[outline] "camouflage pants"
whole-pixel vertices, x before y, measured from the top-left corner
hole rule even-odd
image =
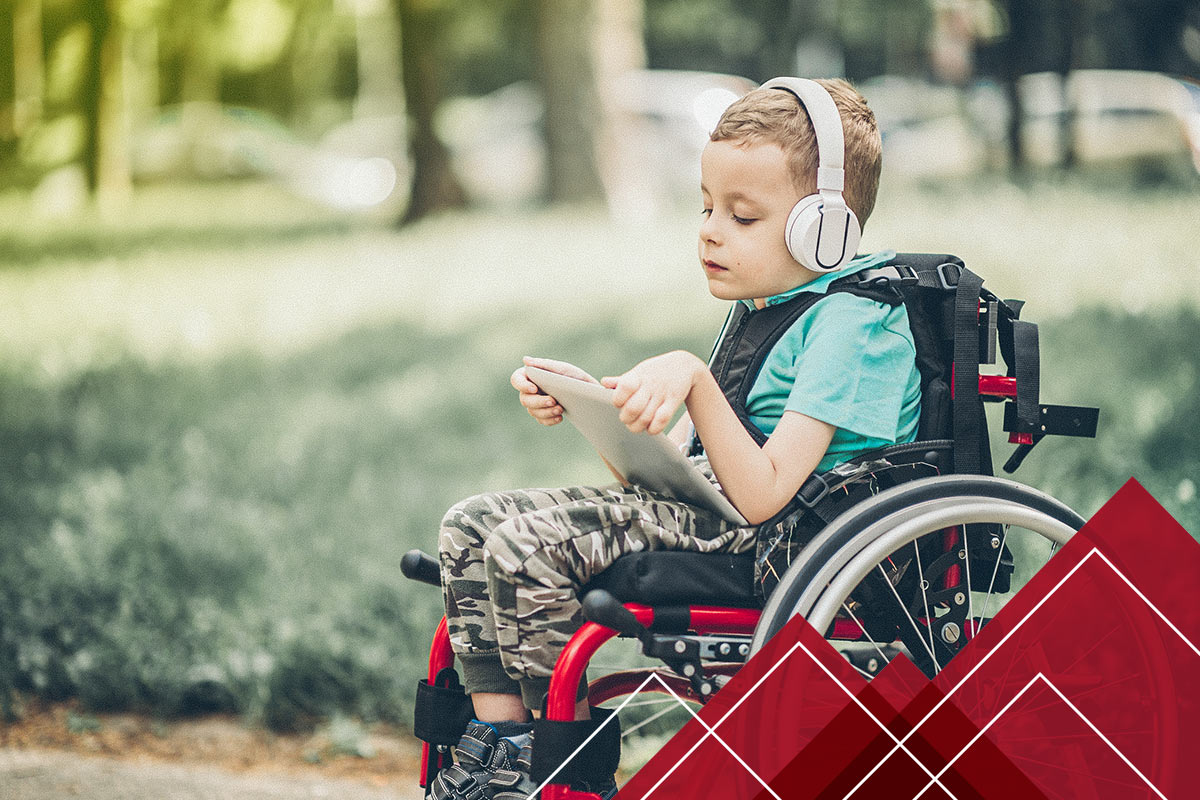
[[[661,498],[638,487],[608,486],[525,490],[491,493],[468,498],[452,507],[442,523],[439,545],[444,597],[451,645],[462,666],[468,692],[523,693],[527,706],[534,707],[546,689],[555,662],[564,645],[583,622],[578,589],[623,554],[645,550],[686,550],[702,552],[744,552],[755,547],[755,528],[739,528],[704,509]],[[697,463],[711,476],[706,463],[700,458]]]

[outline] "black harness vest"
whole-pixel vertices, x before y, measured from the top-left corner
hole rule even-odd
[[[769,438],[750,419],[746,409],[746,400],[770,350],[798,319],[824,297],[834,293],[845,292],[892,305],[900,305],[904,299],[898,289],[885,281],[864,280],[860,273],[835,280],[825,294],[802,292],[785,302],[752,311],[742,302],[735,302],[710,360],[710,368],[726,398],[749,434],[762,446]],[[694,436],[689,454],[698,455],[704,451],[699,436]]]

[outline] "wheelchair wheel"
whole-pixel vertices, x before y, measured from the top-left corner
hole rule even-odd
[[[914,481],[886,490],[837,517],[799,554],[769,599],[751,643],[755,653],[794,615],[801,614],[828,638],[866,678],[870,679],[901,651],[931,679],[1085,522],[1067,506],[1038,491],[1004,479],[978,476],[941,476]],[[1132,710],[1109,735],[1124,748],[1141,746],[1147,774],[1169,786],[1177,768],[1178,717],[1168,657],[1149,608],[1121,605],[1111,610],[1125,621],[1111,627],[1135,638],[1126,661],[1099,665],[1081,660],[1056,685],[1074,694],[1103,693],[1113,706]],[[1064,745],[1058,734],[1045,730],[1045,743],[1054,758],[1025,767],[1048,785],[1064,783],[1071,774],[1095,774],[1094,754]],[[1008,548],[1017,566],[1006,592],[995,592],[995,577]],[[1094,580],[1116,592],[1120,589],[1118,577],[1101,573]],[[1146,687],[1145,675],[1163,676]],[[991,548],[981,556],[970,549]]]
[[[767,602],[752,642],[754,653],[794,615],[804,615],[814,627],[837,637],[838,629],[855,631],[886,663],[890,646],[899,646],[932,678],[1047,559],[1084,524],[1084,520],[1067,506],[1037,490],[1001,478],[950,475],[916,480],[885,491],[838,516],[799,554]],[[1020,568],[1010,576],[1004,574],[1014,559]]]

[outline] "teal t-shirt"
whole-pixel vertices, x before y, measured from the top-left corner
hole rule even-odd
[[[748,396],[746,406],[751,421],[769,436],[785,411],[796,411],[836,427],[831,444],[817,468],[822,472],[867,450],[915,439],[920,408],[920,377],[915,362],[915,347],[904,304],[894,306],[846,293],[835,293],[815,304],[790,327],[768,354]],[[894,252],[888,251],[856,257],[847,268],[821,276],[797,288],[767,299],[768,306],[786,301],[801,292],[825,293],[832,282],[855,272],[882,264],[895,256]]]

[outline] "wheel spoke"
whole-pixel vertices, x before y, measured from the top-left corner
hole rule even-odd
[[[931,651],[934,647],[933,630],[933,618],[930,612],[928,601],[927,592],[928,585],[924,578],[919,547],[918,546],[919,539],[914,539],[913,542],[915,557],[918,569],[918,574],[924,607],[927,626],[929,633],[929,643]]]
[[[863,632],[866,637],[886,663],[890,663],[890,660],[879,645],[871,636],[866,628],[844,601],[841,605]]]
[[[963,567],[966,577],[967,591],[966,595],[968,608],[967,611],[967,619],[971,619],[974,624],[973,605],[971,587],[971,578],[970,557],[968,541],[968,525],[962,525],[963,561]],[[972,623],[972,636],[977,632],[977,628]],[[965,623],[963,633],[965,634]]]
[[[882,564],[878,564],[877,567],[883,577],[885,583],[891,590],[905,616],[912,626],[923,646],[925,646],[925,640],[915,620],[901,599],[895,587],[888,578],[886,573],[883,569]],[[925,647],[934,663],[935,669],[935,674],[941,670],[940,663],[939,663],[932,647]]]
[[[999,548],[985,599],[983,611],[981,615],[981,621],[986,618],[992,596],[992,592],[1000,563],[1002,559],[1010,526],[1008,525],[1003,525],[1003,534]],[[977,633],[982,624],[975,627],[975,632]]]

